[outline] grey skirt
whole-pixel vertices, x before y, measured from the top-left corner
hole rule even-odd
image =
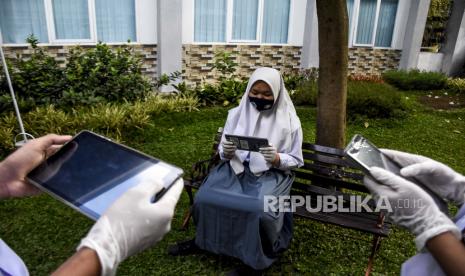
[[[236,175],[228,162],[222,162],[210,173],[197,193],[194,201],[193,214],[196,227],[196,235],[195,242],[201,248],[210,252],[234,257],[239,259],[247,265],[255,269],[263,269],[269,267],[277,258],[281,252],[288,248],[292,235],[292,213],[272,212],[264,212],[264,195],[278,196],[289,195],[294,176],[273,168],[256,177],[250,170],[246,161],[244,164],[245,168],[243,173]]]

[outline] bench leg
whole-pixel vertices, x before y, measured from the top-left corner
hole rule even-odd
[[[381,236],[377,235],[375,235],[373,239],[372,246],[372,250],[369,259],[365,275],[366,276],[370,275],[372,270],[375,256],[380,246],[381,240],[382,239]]]
[[[181,229],[183,230],[187,230],[188,229],[190,220],[192,215],[191,208],[189,207],[186,213],[185,213]]]
[[[193,197],[192,188],[189,186],[184,186],[185,189],[188,194],[189,198],[189,207],[185,213],[181,229],[183,230],[187,230],[189,226],[190,219],[192,215],[192,211],[191,210],[193,203]]]
[[[184,186],[185,189],[189,197],[189,205],[192,206],[193,204],[193,200],[194,200],[193,198],[192,187],[188,186]]]

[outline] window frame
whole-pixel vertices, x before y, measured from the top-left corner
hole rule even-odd
[[[98,41],[97,30],[96,9],[95,0],[87,0],[88,6],[89,29],[90,37],[89,39],[57,39],[54,18],[53,5],[52,0],[43,0],[44,5],[46,25],[48,36],[48,42],[44,43],[39,43],[39,45],[67,45],[72,44],[95,45]],[[130,44],[138,44],[139,35],[138,31],[137,20],[137,12],[138,0],[131,0],[135,2],[134,3],[136,12],[134,20],[135,22],[135,41],[131,41]],[[26,43],[6,43],[2,45],[9,46],[22,46],[29,45]],[[127,44],[127,41],[122,41],[120,42],[104,42],[105,44],[110,45],[116,45]]]
[[[193,41],[193,44],[202,45],[217,45],[234,44],[257,45],[289,45],[289,41],[291,36],[293,22],[292,17],[294,5],[294,0],[289,0],[289,11],[287,31],[287,39],[285,43],[269,43],[261,42],[262,38],[263,23],[264,15],[264,10],[265,0],[258,0],[258,8],[256,38],[255,40],[246,40],[234,39],[232,38],[233,30],[233,24],[234,0],[227,0],[226,9],[226,28],[225,41],[221,42],[215,42]],[[194,14],[194,21],[195,19],[195,12]]]
[[[374,25],[372,31],[372,40],[370,44],[364,44],[356,42],[357,38],[358,26],[359,20],[360,0],[354,0],[354,2],[352,14],[352,18],[348,18],[352,25],[351,29],[349,31],[349,47],[367,47],[378,49],[393,49],[393,43],[395,39],[395,30],[397,29],[397,25],[399,20],[399,4],[400,0],[397,1],[396,15],[394,24],[393,29],[393,34],[391,40],[390,46],[375,46],[376,40],[376,35],[378,24],[379,16],[381,5],[382,0],[377,0],[376,12],[375,17]]]
[[[257,13],[257,21],[255,35],[256,33],[256,39],[255,40],[251,40],[233,39],[232,34],[233,36],[233,28],[234,28],[233,24],[234,2],[235,0],[227,0],[227,9],[226,13],[227,17],[226,30],[226,40],[227,42],[240,43],[258,43],[260,42],[261,34],[261,29],[263,22],[263,0],[257,0],[258,4]]]
[[[52,0],[45,0],[45,9],[46,13],[47,25],[49,29],[49,42],[53,44],[67,44],[84,43],[88,43],[97,42],[97,37],[96,33],[97,33],[96,21],[95,4],[95,0],[87,0],[88,10],[89,25],[89,29],[90,39],[59,39],[56,37],[56,33],[54,13]]]

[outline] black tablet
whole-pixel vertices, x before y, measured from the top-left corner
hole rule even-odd
[[[229,141],[234,143],[239,150],[253,151],[258,152],[260,147],[267,147],[269,144],[267,139],[266,138],[262,138],[246,136],[242,136],[225,134],[225,138]]]
[[[53,155],[32,171],[27,177],[30,182],[78,211],[95,220],[119,197],[127,190],[137,185],[143,179],[156,179],[162,182],[165,190],[169,189],[174,182],[182,176],[182,169],[144,154],[126,146],[116,143],[107,138],[88,131],[82,131],[62,147]]]

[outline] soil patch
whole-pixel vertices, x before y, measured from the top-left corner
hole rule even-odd
[[[432,108],[437,109],[441,109],[445,110],[465,107],[465,94],[453,94],[446,92],[430,92],[429,94],[421,96],[419,98],[420,103]]]

